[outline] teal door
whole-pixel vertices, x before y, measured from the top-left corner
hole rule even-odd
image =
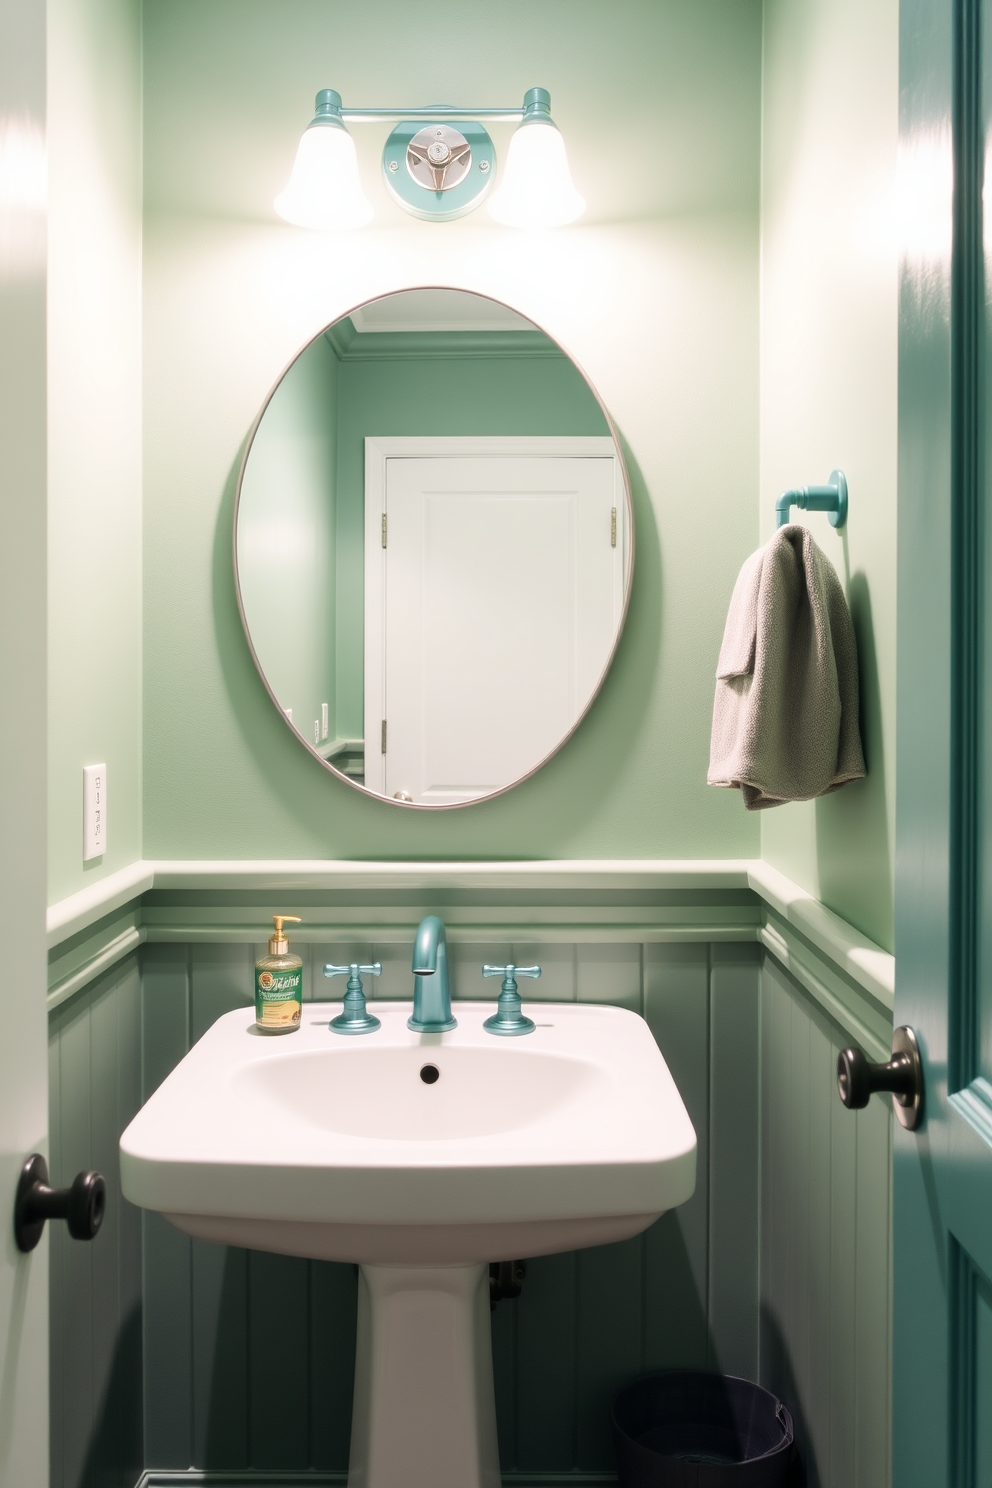
[[[904,253],[900,295],[899,522],[899,691],[896,1021],[916,1028],[925,1071],[925,1118],[919,1130],[894,1133],[893,1488],[992,1488],[992,507],[989,499],[992,476],[992,277],[982,245],[992,245],[992,188],[982,216],[987,152],[992,150],[992,0],[903,0],[901,7],[900,211]]]

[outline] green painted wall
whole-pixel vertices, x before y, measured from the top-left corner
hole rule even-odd
[[[591,0],[508,1],[461,17],[442,44],[409,6],[256,0],[145,0],[144,425],[145,429],[144,854],[149,857],[741,856],[758,852],[758,826],[731,796],[705,787],[714,668],[729,594],[741,560],[756,545],[758,205],[761,9],[758,0],[624,0],[607,10]],[[509,301],[573,352],[616,417],[631,464],[637,527],[637,569],[629,623],[615,667],[592,714],[562,754],[525,787],[492,804],[428,816],[365,800],[323,772],[280,722],[256,676],[235,609],[229,552],[234,480],[243,440],[269,387],[300,345],[352,305],[386,290],[426,283],[460,285]],[[484,212],[445,227],[412,221],[388,202],[379,177],[380,127],[355,128],[362,169],[377,217],[362,234],[321,237],[281,225],[272,212],[317,88],[331,83],[353,100],[516,100],[536,78],[550,87],[578,182],[590,205],[582,226],[555,234],[518,234],[495,227]],[[603,119],[623,115],[625,134],[649,142],[647,153],[622,154]],[[495,126],[496,149],[504,159],[510,126]]]
[[[50,903],[141,857],[141,87],[140,18],[138,0],[51,0],[48,49],[50,213],[48,306],[49,516],[48,880]],[[108,767],[108,850],[102,858],[82,864],[82,766],[99,761]]]
[[[294,725],[314,743],[313,721],[320,723],[322,703],[328,704],[330,737],[334,737],[336,572],[335,556],[337,433],[339,361],[326,338],[320,336],[288,370],[269,403],[254,440],[242,485],[239,513],[239,578],[243,604],[251,622],[253,644],[282,708],[292,708]]]
[[[848,0],[767,0],[765,15],[762,185],[761,438],[760,517],[763,538],[772,533],[776,495],[790,486],[825,481],[832,467],[844,468],[850,487],[850,517],[843,537],[830,527],[825,515],[800,513],[846,584],[859,644],[867,779],[820,800],[761,813],[762,856],[874,940],[891,951],[895,799],[896,495],[898,212],[895,184],[898,119],[898,0],[852,6]]]

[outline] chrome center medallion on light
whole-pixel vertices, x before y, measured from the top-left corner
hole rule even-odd
[[[405,121],[394,128],[387,141],[383,154],[383,178],[390,193],[405,210],[424,220],[450,221],[475,209],[489,192],[495,177],[495,153],[491,138],[480,124],[467,121],[452,123],[431,122],[424,127],[413,121]]]
[[[449,126],[439,125],[421,129],[408,144],[406,154],[407,168],[417,184],[431,191],[449,191],[461,183],[469,173],[472,161],[472,150],[464,135]]]

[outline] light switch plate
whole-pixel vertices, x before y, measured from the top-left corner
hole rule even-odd
[[[83,862],[103,855],[106,851],[107,829],[107,766],[103,763],[83,767]]]

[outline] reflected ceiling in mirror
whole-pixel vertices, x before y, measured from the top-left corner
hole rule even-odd
[[[497,795],[533,773],[561,747],[591,706],[613,658],[628,604],[633,561],[633,522],[627,474],[609,414],[583,373],[544,331],[506,305],[462,290],[427,288],[397,292],[359,306],[320,333],[295,358],[271,392],[253,427],[238,479],[234,537],[235,579],[242,621],[261,679],[290,728],[320,763],[359,789],[408,807],[455,807]]]

